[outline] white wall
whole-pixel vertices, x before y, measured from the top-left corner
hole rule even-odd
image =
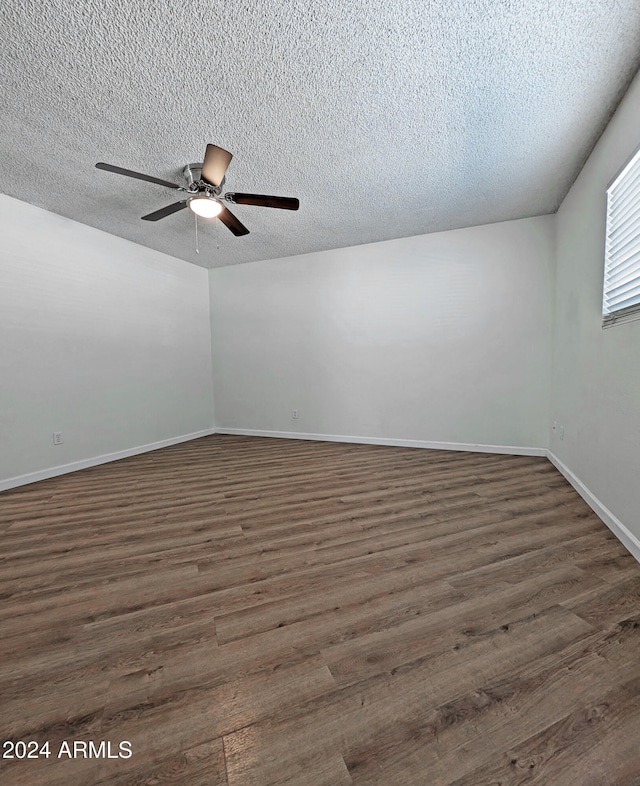
[[[588,490],[636,537],[640,537],[640,321],[622,324],[603,330],[601,326],[602,289],[604,264],[606,188],[640,144],[640,75],[634,82],[557,214],[556,332],[553,371],[553,416],[565,429],[564,441],[560,439],[560,428],[551,436],[551,450]]]
[[[548,436],[552,318],[553,217],[539,217],[244,265],[210,270],[216,427],[437,442],[546,448]],[[299,409],[299,420],[291,420],[291,409]]]
[[[0,483],[12,478],[209,429],[213,424],[213,403],[207,271],[0,194]],[[64,445],[53,446],[52,431],[63,431]]]

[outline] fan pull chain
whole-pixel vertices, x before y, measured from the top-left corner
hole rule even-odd
[[[199,254],[198,233],[198,217],[196,213],[194,211],[195,225],[195,231],[196,249],[196,253]]]

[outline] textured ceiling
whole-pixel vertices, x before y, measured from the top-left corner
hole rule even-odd
[[[0,56],[3,78],[0,111],[0,191],[46,209],[208,268],[555,212],[640,65],[640,4],[635,0],[360,0],[218,0],[158,0],[142,3],[137,0],[48,0],[17,0],[0,4],[3,40]],[[200,255],[195,254],[194,215],[185,210],[156,223],[142,222],[140,216],[177,200],[173,190],[94,169],[100,160],[175,181],[186,163],[201,161],[208,141],[233,152],[225,189],[299,197],[302,205],[298,213],[248,206],[230,207],[252,232],[237,239],[218,221],[199,221]]]

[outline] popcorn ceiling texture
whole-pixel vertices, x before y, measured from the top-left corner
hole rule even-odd
[[[205,267],[215,267],[555,212],[640,65],[640,4],[635,0],[380,0],[184,1],[73,0],[16,0],[1,5],[0,190],[16,198]],[[139,218],[181,197],[171,190],[94,169],[95,162],[104,161],[180,182],[183,165],[200,160],[209,141],[233,152],[225,189],[296,196],[302,201],[299,213],[246,206],[230,207],[252,232],[236,239],[217,221],[199,224],[201,254],[195,254],[194,215],[186,210],[153,224]]]

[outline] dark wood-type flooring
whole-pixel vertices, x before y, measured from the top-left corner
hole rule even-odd
[[[473,786],[492,785],[596,786],[640,784],[640,567],[546,459],[217,435],[13,490],[0,495],[0,741],[49,743],[50,758],[0,760],[1,786],[183,785],[194,786]],[[130,758],[69,757],[62,744],[110,742],[113,757],[127,740],[133,752]]]

